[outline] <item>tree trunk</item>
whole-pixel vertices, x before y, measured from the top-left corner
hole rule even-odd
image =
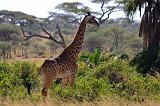
[[[26,46],[25,51],[25,58],[28,58],[28,48]]]

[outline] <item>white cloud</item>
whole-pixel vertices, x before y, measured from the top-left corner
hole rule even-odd
[[[37,16],[38,17],[47,17],[49,11],[53,11],[55,6],[61,3],[66,2],[81,2],[88,6],[92,8],[93,11],[94,9],[94,11],[99,9],[100,7],[100,5],[88,2],[91,0],[0,0],[0,10],[4,10],[17,11],[21,11],[28,14]],[[123,12],[119,12],[117,13],[113,13],[111,14],[111,18],[124,17],[124,13]],[[136,17],[138,17],[137,15]]]
[[[0,0],[0,10],[7,10],[16,11],[20,11],[24,12],[28,14],[35,15],[39,17],[47,17],[49,11],[52,11],[56,5],[61,4],[59,3],[67,2],[80,1],[85,2],[85,0]]]
[[[55,6],[61,3],[66,2],[80,2],[84,3],[90,1],[88,0],[0,0],[0,10],[4,10],[19,11],[25,12],[25,13],[37,16],[38,17],[46,17],[48,16],[48,12],[53,10]]]

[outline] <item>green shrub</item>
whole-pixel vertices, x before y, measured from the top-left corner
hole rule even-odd
[[[23,82],[24,87],[27,87],[28,82],[30,82],[32,86],[32,88],[34,88],[38,87],[39,84],[37,83],[39,83],[38,72],[36,65],[36,64],[28,62],[24,62],[18,61],[14,63],[15,71],[15,75],[20,79],[22,79],[22,84]]]
[[[134,57],[130,63],[132,65],[137,67],[137,72],[138,72],[145,75],[149,73],[149,74],[154,75],[158,72],[159,74],[160,72],[160,54],[159,52],[160,50],[156,51],[158,52],[157,55],[153,55],[154,52],[155,54],[155,50],[145,50],[141,52]]]
[[[78,60],[79,68],[78,68],[74,87],[67,86],[62,89],[61,84],[53,83],[49,91],[49,95],[59,98],[59,100],[68,101],[81,101],[79,102],[88,101],[92,101],[92,102],[101,100],[103,98],[121,99],[129,101],[142,102],[147,100],[156,101],[160,101],[160,78],[151,76],[149,75],[144,77],[142,74],[138,73],[135,67],[129,65],[129,62],[123,59],[119,58],[114,58],[118,55],[108,54],[103,54],[100,58],[99,64],[94,66],[93,68],[87,67],[84,61]],[[0,96],[7,97],[7,96],[13,100],[19,101],[27,98],[33,102],[37,102],[41,99],[41,95],[40,90],[41,86],[39,76],[37,70],[36,64],[28,62],[22,62],[20,61],[16,62],[12,62],[0,61]],[[27,81],[30,81],[32,85],[32,95],[27,95],[27,91],[26,87]]]
[[[23,62],[17,61],[19,62],[14,62],[0,61],[0,96],[8,96],[13,100],[18,100],[25,99],[27,96],[27,91],[26,86],[27,88],[27,82],[31,81],[32,92],[35,89],[39,88],[40,84],[39,76],[38,75],[36,65],[32,63],[27,62]]]
[[[3,71],[1,71],[0,74],[0,95],[3,96],[7,96],[9,94],[9,90],[12,86],[11,83],[12,85],[12,81],[13,77],[9,74]]]
[[[88,66],[92,68],[97,65],[99,64],[101,52],[99,48],[95,48],[93,53],[88,53],[90,52],[85,53],[81,53],[80,57],[79,58],[80,60],[85,62],[85,64],[86,62]]]
[[[91,68],[82,64],[83,60],[80,63],[80,59],[78,62],[80,66],[81,65],[77,72],[77,74],[74,88],[70,88],[69,86],[65,87],[62,91],[61,85],[59,84],[53,84],[50,91],[51,91],[50,94],[57,97],[61,100],[65,100],[66,101],[70,100],[83,101],[96,101],[101,99],[102,98],[109,98],[116,99],[114,98],[124,99],[128,101],[132,101],[141,102],[148,100],[159,101],[160,99],[160,90],[159,92],[160,86],[160,79],[156,79],[155,77],[147,76],[145,77],[138,73],[135,67],[131,66],[129,62],[123,59],[119,58],[114,58],[118,55],[112,54],[104,54],[100,59],[99,65],[95,66],[96,67]]]
[[[0,95],[3,96],[7,96],[9,94],[9,90],[12,86],[14,75],[11,73],[13,73],[13,69],[11,65],[12,64],[10,64],[5,61],[0,61]]]

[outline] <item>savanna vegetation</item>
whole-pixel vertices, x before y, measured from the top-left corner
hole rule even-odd
[[[156,102],[160,102],[160,56],[159,50],[160,50],[159,24],[160,20],[160,2],[157,0],[91,0],[91,2],[101,5],[100,7],[100,11],[93,11],[88,7],[83,4],[78,2],[70,3],[66,2],[59,5],[55,8],[65,12],[62,13],[50,12],[48,18],[40,18],[20,12],[4,10],[0,10],[0,90],[0,98],[2,106],[9,100],[16,102],[29,101],[35,104],[42,101],[41,91],[42,87],[41,78],[39,74],[39,69],[44,60],[52,56],[54,57],[61,53],[66,46],[71,42],[78,26],[83,16],[87,11],[91,11],[96,17],[100,24],[100,29],[91,26],[86,30],[83,48],[78,58],[77,62],[79,67],[77,71],[75,84],[73,88],[66,86],[62,91],[61,80],[54,81],[51,86],[49,92],[49,97],[62,102],[75,102],[82,103],[86,102],[97,103],[103,101],[107,101],[120,102],[118,101],[145,103],[149,101]],[[124,11],[128,17],[124,18],[110,19],[109,17],[112,12]],[[142,16],[142,21],[134,20],[134,15],[137,10]],[[113,6],[110,5],[110,2],[115,2]],[[142,14],[141,9],[145,9]]]

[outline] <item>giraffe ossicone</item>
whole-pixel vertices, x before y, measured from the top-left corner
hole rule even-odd
[[[43,79],[43,88],[41,92],[42,94],[42,96],[47,96],[47,94],[50,84],[51,86],[52,81],[57,79],[58,78],[62,78],[62,86],[65,86],[68,82],[72,88],[74,85],[75,78],[76,72],[78,68],[78,65],[76,64],[76,60],[80,51],[82,47],[84,37],[84,33],[86,28],[86,24],[91,24],[95,25],[99,27],[99,23],[96,21],[95,17],[88,12],[88,13],[81,22],[75,37],[72,43],[64,49],[62,53],[59,56],[55,58],[50,58],[46,60],[45,61],[42,65],[40,69],[40,73]]]

